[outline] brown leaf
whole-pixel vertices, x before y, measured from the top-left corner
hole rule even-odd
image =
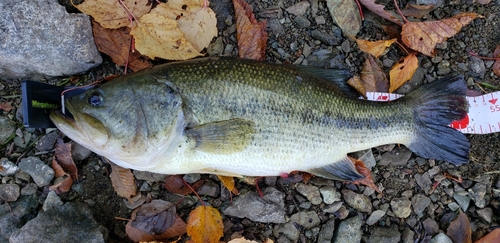
[[[464,214],[460,209],[458,217],[455,220],[450,223],[450,225],[447,230],[447,234],[454,243],[471,243],[472,241],[471,237],[472,231],[470,223],[468,218],[466,214]]]
[[[123,168],[119,166],[108,160],[107,160],[111,166],[112,170],[110,176],[113,187],[117,193],[119,195],[129,200],[129,202],[132,202],[132,197],[136,195],[137,187],[135,183],[135,179],[133,174],[130,169]]]
[[[54,191],[58,194],[67,192],[70,190],[73,183],[73,180],[69,174],[64,171],[64,170],[54,158],[52,161],[52,169],[53,169],[55,173],[56,181],[60,181],[59,182],[49,187],[49,189]]]
[[[360,50],[364,52],[372,55],[376,57],[377,58],[385,54],[387,50],[387,48],[391,46],[393,43],[397,41],[398,40],[394,38],[394,39],[387,40],[371,41],[359,39],[356,39],[356,41]]]
[[[78,170],[72,158],[71,151],[71,143],[64,143],[62,139],[58,139],[57,142],[55,149],[55,157],[58,163],[64,170],[66,172],[75,180],[78,180]]]
[[[371,173],[369,169],[367,169],[363,162],[364,161],[359,160],[349,157],[355,166],[356,170],[362,175],[366,177],[365,178],[352,182],[353,184],[360,185],[364,185],[369,187],[373,189],[379,193],[383,193],[382,192],[375,184],[371,175]]]
[[[403,43],[409,47],[428,56],[433,57],[436,53],[435,48],[436,44],[440,43],[453,36],[460,31],[462,27],[469,23],[476,18],[482,16],[475,13],[461,13],[449,18],[437,21],[419,22],[410,22],[403,25],[401,35]]]
[[[384,10],[385,6],[378,4],[375,3],[376,0],[360,0],[358,1],[368,9],[379,16],[399,25],[403,25],[405,23],[401,20],[400,16],[391,11]]]
[[[500,228],[496,228],[488,234],[475,242],[476,243],[500,243]]]
[[[161,200],[154,200],[150,203],[144,204],[132,212],[131,219],[127,224],[125,229],[127,234],[133,241],[138,242],[158,240],[163,240],[181,235],[186,233],[186,224],[175,212],[175,205],[169,202]]]
[[[495,74],[496,75],[500,77],[500,50],[500,45],[498,45],[495,50],[493,55],[495,58],[499,58],[498,60],[496,60],[492,67],[492,69]]]
[[[230,243],[259,243],[256,241],[250,240],[243,238],[245,237],[239,237],[241,238],[236,238],[229,241],[227,242]]]
[[[361,16],[359,12],[359,9],[355,1],[351,0],[327,0],[327,6],[329,10],[331,16],[337,25],[342,29],[343,33],[349,36],[355,36],[359,31],[361,27]]]
[[[200,205],[195,210],[191,211],[187,224],[187,233],[195,243],[218,243],[220,238],[223,236],[223,223],[222,218],[218,210],[210,206]]]
[[[102,27],[107,28],[113,28],[111,29],[127,26],[130,24],[129,15],[123,6],[121,5],[119,1],[99,0],[86,0],[82,3],[74,6],[79,10],[84,13],[93,17]],[[148,0],[122,0],[123,3],[137,19],[151,10],[152,5],[148,3]]]
[[[2,110],[6,112],[10,112],[11,111],[13,107],[12,106],[12,102],[4,102],[0,103],[0,110]]]
[[[153,66],[149,58],[143,56],[137,51],[131,52],[130,50],[131,40],[130,29],[124,27],[116,29],[106,29],[102,27],[96,22],[92,20],[92,27],[94,39],[96,45],[100,51],[106,54],[111,57],[114,63],[120,66],[125,66],[128,59],[128,67],[134,71],[138,71],[147,68],[149,68]]]
[[[169,191],[173,193],[183,195],[187,195],[193,192],[191,189],[184,184],[183,176],[181,175],[171,175],[165,178],[163,187]],[[203,180],[199,180],[197,181],[190,186],[195,190],[201,186],[204,182]]]
[[[236,195],[239,195],[239,193],[236,187],[235,186],[234,178],[232,177],[217,175],[218,177],[226,188],[231,192]]]
[[[235,11],[238,48],[239,57],[247,59],[260,60],[265,60],[265,52],[267,43],[268,35],[266,31],[266,21],[260,22],[256,20],[251,8],[244,0],[233,0],[234,9]]]
[[[436,8],[436,5],[432,4],[428,5],[424,5],[410,4],[411,3],[407,4],[405,8],[401,10],[404,16],[411,16],[417,18],[421,18],[429,13]]]
[[[407,81],[411,79],[418,67],[418,59],[415,54],[416,53],[412,53],[407,56],[399,60],[392,68],[389,74],[390,76],[390,85],[389,92],[393,92],[400,87]]]
[[[362,69],[360,77],[355,76],[349,80],[347,82],[366,98],[366,92],[387,92],[389,87],[389,83],[385,74],[375,59],[370,55],[368,55]]]
[[[347,82],[347,83],[355,89],[362,95],[366,98],[366,91],[363,82],[358,75],[354,75],[354,76],[350,78]]]

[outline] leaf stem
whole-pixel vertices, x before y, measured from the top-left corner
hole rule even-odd
[[[408,23],[409,22],[407,18],[406,20],[406,18],[402,13],[398,5],[397,0],[394,0],[394,3],[396,8],[398,12],[405,22],[406,23]]]
[[[359,1],[360,0],[355,0],[356,3],[358,7],[361,19],[362,20],[364,20],[364,16],[361,5]]]
[[[403,49],[404,53],[405,51],[408,56],[410,54],[408,50],[404,47],[405,46],[400,43],[399,42],[399,41],[394,42],[397,43],[399,47]]]
[[[500,57],[488,57],[480,56],[476,53],[471,51],[468,53],[472,56],[485,60],[492,60],[499,61],[500,59]]]
[[[188,185],[190,184],[188,183],[183,179],[182,178],[183,183],[197,196],[203,206],[205,206],[205,204],[203,200],[201,198],[191,186],[192,185]]]

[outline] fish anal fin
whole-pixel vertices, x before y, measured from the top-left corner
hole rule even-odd
[[[353,182],[365,178],[365,176],[361,175],[356,169],[352,161],[346,156],[341,160],[323,167],[315,168],[306,171],[317,176],[323,177],[328,179],[332,179],[344,181],[348,181]]]
[[[236,119],[212,122],[185,129],[185,135],[196,141],[194,149],[210,153],[221,154],[230,154],[244,150],[251,142],[255,133],[255,126],[254,122],[243,119],[236,118]]]

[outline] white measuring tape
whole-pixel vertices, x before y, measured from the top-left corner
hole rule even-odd
[[[494,92],[488,94],[472,97],[467,96],[466,98],[469,103],[469,110],[465,118],[459,121],[454,121],[450,126],[464,133],[473,134],[484,134],[500,132],[500,92]],[[368,100],[375,101],[389,101],[397,99],[403,96],[403,95],[391,93],[367,92],[366,95]]]

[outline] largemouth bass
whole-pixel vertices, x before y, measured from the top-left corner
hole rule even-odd
[[[468,162],[469,142],[463,134],[448,126],[452,121],[461,119],[466,115],[468,106],[465,98],[466,86],[462,78],[450,78],[436,81],[422,87],[400,99],[390,102],[373,102],[351,98],[345,95],[336,83],[349,77],[345,72],[287,65],[268,64],[249,60],[226,58],[206,58],[192,61],[165,64],[131,74],[121,76],[66,101],[66,106],[74,119],[55,111],[50,116],[55,125],[71,139],[122,167],[165,174],[210,173],[231,176],[274,176],[296,171],[304,171],[327,178],[352,181],[364,178],[355,169],[347,154],[353,152],[389,143],[403,144],[421,157],[448,161],[457,165]]]

